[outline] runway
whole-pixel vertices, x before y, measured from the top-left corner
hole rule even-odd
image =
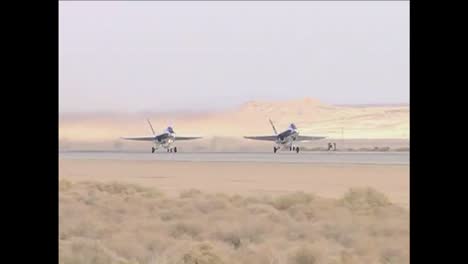
[[[289,152],[271,153],[259,152],[255,153],[251,152],[247,153],[233,152],[188,152],[168,153],[164,152],[150,153],[115,152],[83,151],[76,151],[74,152],[59,152],[59,158],[64,159],[110,160],[141,160],[199,162],[230,162],[287,163],[304,163],[327,164],[362,164],[409,165],[409,152],[311,152],[293,153]]]

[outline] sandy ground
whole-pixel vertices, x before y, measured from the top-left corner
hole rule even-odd
[[[325,197],[336,198],[341,196],[352,187],[371,187],[386,194],[391,202],[409,208],[409,165],[337,165],[303,164],[265,163],[195,162],[153,161],[107,160],[81,160],[59,159],[59,177],[74,182],[84,181],[122,182],[139,184],[143,186],[154,187],[170,195],[178,195],[182,190],[196,189],[206,192],[236,194],[261,195],[265,194],[269,195],[282,194],[297,191],[312,193]]]

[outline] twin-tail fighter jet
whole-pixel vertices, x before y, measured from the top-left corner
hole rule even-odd
[[[244,136],[244,138],[249,139],[256,140],[271,141],[275,142],[273,149],[274,153],[281,149],[282,150],[297,151],[295,152],[299,153],[299,146],[295,146],[295,142],[304,142],[308,141],[324,139],[326,137],[312,136],[303,136],[299,135],[299,131],[297,129],[296,125],[292,123],[289,125],[288,129],[278,134],[273,122],[269,120],[275,134],[266,136]]]
[[[153,136],[133,137],[122,137],[122,139],[129,140],[144,141],[148,141],[153,142],[152,153],[154,153],[159,147],[165,148],[169,152],[177,152],[177,147],[171,147],[174,141],[199,139],[202,137],[188,137],[176,136],[175,132],[171,126],[169,126],[160,134],[156,134],[152,126],[150,121],[147,119],[149,125],[153,133]]]

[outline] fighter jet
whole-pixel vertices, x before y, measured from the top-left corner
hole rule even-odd
[[[274,153],[281,149],[283,150],[296,151],[296,153],[299,153],[299,146],[297,146],[293,143],[301,141],[304,142],[314,140],[318,140],[323,139],[326,137],[312,136],[300,136],[296,126],[294,123],[291,123],[288,128],[288,129],[278,134],[273,122],[269,120],[275,134],[276,135],[262,136],[244,136],[244,138],[248,139],[268,141],[274,141],[275,143],[273,149]]]
[[[160,134],[156,135],[151,123],[147,118],[147,121],[151,129],[153,136],[133,137],[123,137],[120,139],[128,140],[145,141],[149,141],[153,142],[152,153],[154,153],[159,147],[165,148],[169,152],[177,152],[177,147],[172,147],[173,141],[200,139],[202,137],[186,137],[176,136],[175,132],[171,126],[169,126]]]

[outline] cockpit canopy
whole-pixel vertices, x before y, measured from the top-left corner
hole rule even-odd
[[[168,127],[167,127],[166,131],[170,133],[175,133],[172,127],[170,126]]]
[[[293,123],[291,123],[290,126],[290,128],[296,130],[297,128],[295,124]]]

